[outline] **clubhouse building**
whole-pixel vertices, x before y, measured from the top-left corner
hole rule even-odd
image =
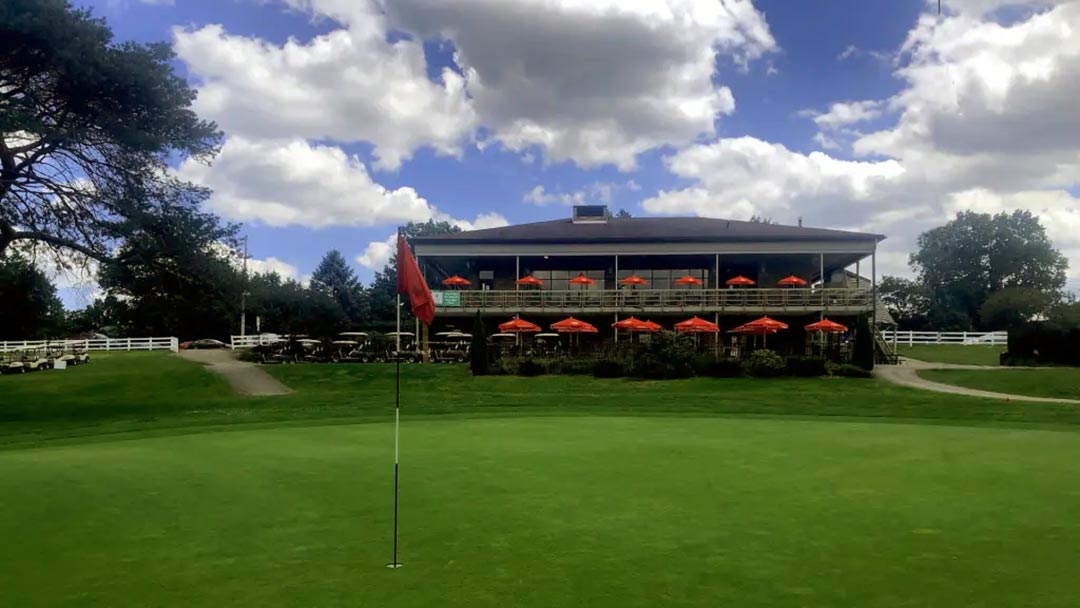
[[[665,326],[695,315],[720,324],[725,329],[764,315],[795,323],[816,321],[824,315],[844,323],[865,312],[876,316],[876,248],[883,235],[809,227],[707,218],[614,218],[604,206],[576,206],[569,218],[412,239],[415,253],[437,302],[434,331],[451,327],[468,328],[477,312],[493,325],[518,315],[542,326],[570,316],[589,321],[608,334],[614,321],[631,316],[650,319]]]

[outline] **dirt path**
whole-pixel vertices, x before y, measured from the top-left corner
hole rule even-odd
[[[235,392],[246,395],[267,396],[288,394],[293,391],[254,364],[236,359],[233,352],[229,350],[220,350],[186,350],[180,351],[179,356],[186,359],[204,364],[212,371],[221,375],[227,380]]]
[[[1008,394],[981,390],[930,381],[919,376],[917,371],[935,369],[962,369],[981,370],[985,373],[992,373],[1004,369],[1032,369],[1030,368],[965,365],[927,362],[904,357],[900,365],[892,366],[875,366],[874,376],[899,385],[938,392],[995,399],[1080,405],[1080,400]]]

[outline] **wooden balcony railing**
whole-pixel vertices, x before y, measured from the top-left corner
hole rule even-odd
[[[455,292],[443,292],[437,295],[437,308],[440,313],[487,311],[492,312],[565,312],[569,313],[638,311],[659,312],[745,312],[752,311],[775,312],[805,312],[827,310],[854,312],[869,310],[872,306],[871,290],[863,288],[792,289],[788,288],[726,288],[720,289],[668,290],[645,289],[635,290],[553,290],[487,291],[471,290]]]

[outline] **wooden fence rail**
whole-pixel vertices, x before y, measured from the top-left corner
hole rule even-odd
[[[179,349],[179,340],[175,337],[151,337],[147,338],[109,338],[78,340],[40,340],[0,341],[0,351],[31,349],[49,347],[79,348],[91,351],[136,351],[169,350],[176,353]]]

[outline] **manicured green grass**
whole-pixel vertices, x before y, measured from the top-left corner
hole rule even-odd
[[[1076,547],[1080,545],[1080,442],[1075,432],[795,420],[605,417],[406,421],[403,433],[402,570],[390,572],[392,426],[384,424],[251,430],[0,451],[0,586],[5,604],[22,608],[64,606],[519,606],[865,606],[1073,607],[1080,594]]]
[[[1080,400],[1080,368],[1058,368],[1022,369],[1003,369],[990,372],[979,370],[924,370],[917,373],[921,376],[932,381],[990,391],[1029,396],[1075,399]]]
[[[908,346],[900,344],[897,349],[899,355],[929,362],[976,365],[999,365],[999,355],[1007,349],[1003,346],[946,344],[938,345],[918,345]]]
[[[297,391],[289,396],[263,398],[236,396],[219,377],[193,363],[162,353],[99,356],[92,364],[68,370],[0,377],[0,445],[21,445],[46,440],[132,433],[138,435],[185,432],[201,428],[240,424],[313,424],[330,419],[343,422],[389,420],[393,414],[393,365],[291,365],[265,368]],[[942,420],[965,424],[1014,423],[1080,424],[1080,406],[1009,403],[914,390],[878,381],[840,378],[804,379],[694,379],[662,382],[621,379],[596,379],[588,376],[496,377],[472,377],[464,366],[402,366],[402,399],[404,416],[625,415],[753,415],[813,417],[820,416]]]

